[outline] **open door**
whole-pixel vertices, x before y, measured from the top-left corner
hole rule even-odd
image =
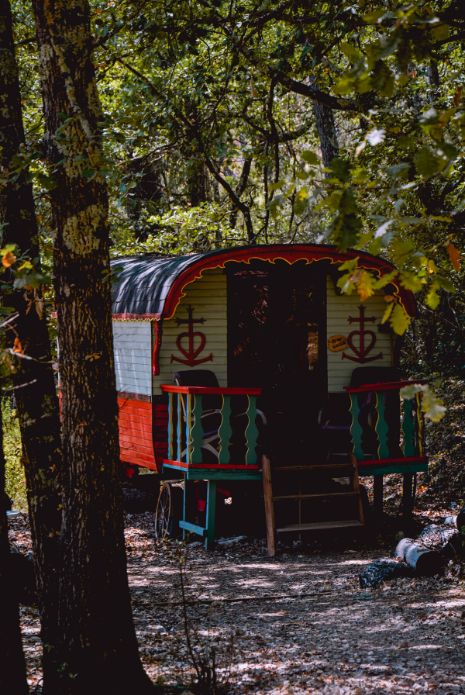
[[[268,418],[269,446],[275,461],[295,459],[295,463],[315,462],[319,447],[318,413],[326,395],[326,341],[325,270],[322,264],[308,265],[303,262],[290,265],[280,260],[272,264],[261,260],[245,265],[232,265],[228,273],[228,383],[233,386],[260,386],[264,392],[262,407]]]

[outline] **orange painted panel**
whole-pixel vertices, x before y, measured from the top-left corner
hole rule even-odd
[[[128,398],[118,398],[119,416],[120,458],[123,462],[157,470],[153,441],[152,403]]]
[[[153,431],[155,453],[158,460],[161,460],[167,457],[168,450],[167,441],[168,419],[168,405],[164,402],[160,402],[154,404],[154,413],[155,421]]]

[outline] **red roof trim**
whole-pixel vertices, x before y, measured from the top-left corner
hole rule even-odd
[[[274,263],[278,260],[282,260],[291,265],[299,261],[310,263],[326,260],[333,264],[338,264],[358,257],[360,267],[369,270],[373,270],[381,276],[393,270],[394,266],[385,260],[368,254],[364,252],[351,250],[346,252],[341,252],[331,246],[299,244],[294,245],[281,245],[245,247],[228,250],[214,254],[205,256],[180,273],[171,286],[165,301],[163,317],[168,319],[172,318],[188,284],[199,278],[207,270],[218,268],[224,268],[226,263],[249,263],[253,260],[263,260]],[[401,288],[397,284],[393,283],[396,288],[396,294],[406,310],[412,317],[415,313],[415,301],[412,293]]]
[[[141,314],[121,313],[119,314],[113,313],[111,317],[115,320],[153,320],[158,321],[162,318],[160,314]]]

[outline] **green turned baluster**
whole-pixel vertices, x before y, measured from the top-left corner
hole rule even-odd
[[[359,394],[355,393],[350,393],[350,410],[352,417],[352,423],[350,428],[353,447],[353,453],[357,461],[362,461],[364,457],[364,453],[362,439],[363,431],[359,419],[360,411]]]
[[[192,447],[191,462],[193,464],[198,464],[202,463],[202,454],[203,432],[202,420],[203,406],[203,396],[199,395],[194,395],[193,400],[193,424],[191,430]]]
[[[403,453],[405,457],[411,457],[417,454],[415,442],[415,424],[414,403],[413,399],[407,399],[403,401],[403,416],[402,429],[404,442],[403,443]]]
[[[218,460],[219,464],[230,464],[230,452],[229,447],[232,434],[232,429],[230,420],[231,414],[231,397],[228,395],[223,395],[222,400],[221,423],[218,431],[220,442],[219,458]]]
[[[178,393],[177,396],[177,455],[176,460],[181,462],[182,452],[182,401],[183,395]]]
[[[252,465],[257,463],[257,455],[256,451],[258,436],[258,430],[256,422],[256,396],[247,396],[248,402],[248,407],[246,413],[248,419],[248,423],[245,431],[246,445],[246,454],[245,461],[246,465]]]
[[[376,395],[376,401],[377,419],[375,429],[378,439],[378,455],[379,459],[389,458],[390,453],[388,437],[389,429],[388,424],[385,418],[385,412],[386,396],[385,392],[378,392]]]
[[[174,394],[170,393],[168,395],[168,457],[170,460],[174,460],[175,450],[175,443],[174,420]]]
[[[191,394],[187,394],[186,399],[186,415],[185,432],[186,450],[186,454],[185,461],[188,465],[192,463],[192,456],[193,442],[192,435],[193,413],[193,398]]]

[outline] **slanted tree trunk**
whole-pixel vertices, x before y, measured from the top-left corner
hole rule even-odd
[[[3,446],[2,405],[0,396],[0,613],[2,625],[0,632],[0,692],[13,695],[28,695],[25,663],[20,631],[18,602],[14,594],[14,589],[10,569],[10,553],[6,510],[5,475],[5,460]]]
[[[55,673],[55,649],[57,638],[57,616],[58,572],[60,551],[61,503],[58,480],[61,462],[58,409],[51,359],[49,339],[40,289],[15,289],[11,285],[9,292],[3,288],[2,304],[13,308],[17,318],[11,322],[6,336],[7,344],[12,345],[16,337],[18,347],[28,359],[21,358],[19,353],[12,359],[13,379],[21,432],[35,564],[35,571],[38,588],[42,638],[44,646],[43,659],[44,692]],[[17,176],[17,160],[24,142],[18,72],[14,51],[11,10],[8,0],[0,0],[0,246],[13,243],[35,263],[36,271],[40,271],[37,230],[32,189],[26,168]]]
[[[332,160],[338,156],[339,150],[338,141],[333,110],[329,107],[314,100],[313,105],[313,110],[315,117],[317,130],[319,138],[322,155],[323,163],[325,167],[329,167]]]
[[[86,695],[101,693],[137,695],[152,691],[153,687],[141,666],[132,618],[126,569],[121,491],[118,478],[119,460],[116,399],[112,343],[107,191],[102,169],[102,152],[99,128],[101,115],[92,60],[88,0],[33,0],[40,51],[43,95],[50,171],[55,183],[52,193],[52,206],[56,236],[54,255],[62,404],[62,448],[66,466],[64,478],[65,500],[63,539],[64,564],[60,592],[59,620],[63,641],[63,665],[60,695]]]

